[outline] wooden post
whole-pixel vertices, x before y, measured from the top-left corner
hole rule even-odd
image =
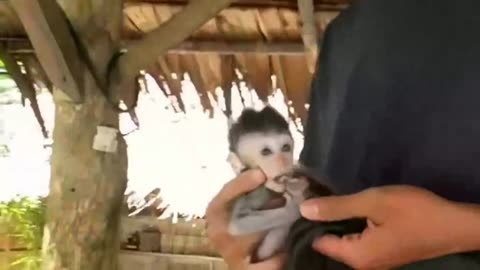
[[[299,15],[303,24],[302,29],[302,38],[305,45],[306,53],[306,58],[309,72],[313,74],[315,71],[315,67],[317,59],[318,53],[318,42],[314,11],[314,5],[313,0],[298,0]]]

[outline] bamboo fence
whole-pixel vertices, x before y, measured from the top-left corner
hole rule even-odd
[[[180,219],[174,223],[173,218],[159,219],[152,217],[124,217],[122,220],[122,232],[121,236],[122,244],[119,258],[121,270],[127,270],[131,269],[140,270],[225,270],[229,269],[224,262],[218,255],[208,241],[206,234],[206,223],[204,219],[194,219],[190,220]],[[9,268],[9,264],[21,256],[25,251],[19,241],[1,229],[4,226],[0,226],[0,270],[14,270],[22,268]],[[127,240],[129,236],[138,233],[140,242],[137,246],[128,245]]]

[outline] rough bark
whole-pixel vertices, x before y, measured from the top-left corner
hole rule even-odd
[[[43,270],[114,270],[118,268],[119,235],[121,207],[127,182],[127,160],[126,143],[121,135],[117,136],[118,144],[117,153],[106,153],[97,151],[92,148],[94,137],[97,131],[97,126],[109,126],[119,129],[119,114],[107,100],[94,79],[90,70],[86,69],[82,75],[84,88],[84,103],[76,104],[64,94],[63,89],[54,88],[55,114],[55,125],[53,133],[53,149],[51,161],[51,174],[50,191],[47,204],[47,221],[43,246]],[[104,74],[109,59],[114,52],[120,31],[120,24],[114,23],[121,18],[108,16],[106,4],[112,5],[108,10],[121,10],[121,1],[105,0],[106,1],[91,0],[73,1],[60,1],[79,38],[85,46],[89,56],[84,55],[84,59],[90,58],[97,74]]]
[[[127,181],[127,161],[126,144],[122,137],[118,137],[119,143],[117,153],[105,153],[92,150],[93,139],[98,125],[104,125],[118,128],[118,115],[100,94],[92,79],[88,78],[85,84],[85,102],[81,105],[74,105],[59,91],[54,91],[54,97],[56,106],[53,150],[50,191],[48,199],[48,212],[44,243],[44,270],[74,269],[79,270],[116,270],[119,245],[118,237],[121,207]]]

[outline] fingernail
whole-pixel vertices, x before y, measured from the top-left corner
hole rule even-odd
[[[316,204],[309,202],[305,202],[300,206],[300,210],[303,216],[307,218],[314,218],[318,213],[318,208],[316,205]]]

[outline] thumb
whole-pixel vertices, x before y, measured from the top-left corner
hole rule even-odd
[[[278,254],[273,257],[261,262],[253,264],[251,264],[246,268],[249,270],[278,270],[282,269],[286,259],[286,255],[285,253],[281,253],[279,254]]]
[[[368,218],[375,222],[375,218],[370,215],[375,212],[375,209],[378,204],[378,198],[377,193],[369,189],[361,192],[350,195],[335,196],[331,196],[312,199],[306,201],[300,206],[301,213],[306,219],[321,221],[335,221],[353,218]]]

